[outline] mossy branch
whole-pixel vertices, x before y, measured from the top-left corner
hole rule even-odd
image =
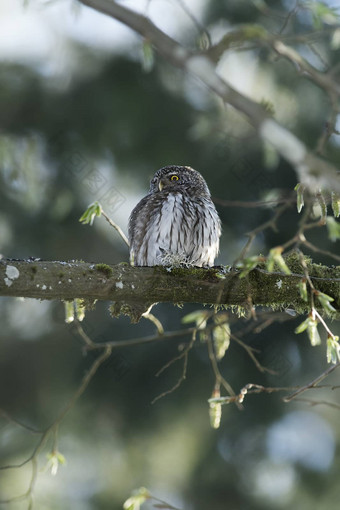
[[[76,298],[82,298],[88,300],[105,300],[135,304],[153,303],[157,302],[218,304],[246,307],[250,305],[260,305],[278,309],[289,307],[300,313],[308,312],[309,304],[301,299],[298,285],[305,274],[296,254],[285,260],[293,273],[289,275],[278,272],[269,273],[261,268],[254,269],[244,278],[239,277],[239,271],[228,271],[225,267],[207,268],[195,268],[133,267],[125,263],[116,265],[96,264],[75,261],[65,262],[33,260],[0,260],[0,295],[4,296],[70,300]],[[340,313],[340,266],[328,267],[308,262],[308,271],[316,289],[334,298],[333,306]]]

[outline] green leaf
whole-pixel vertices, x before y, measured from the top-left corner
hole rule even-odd
[[[335,218],[328,216],[330,217],[327,217],[326,223],[328,231],[328,236],[330,240],[334,242],[340,239],[340,223],[335,220]]]
[[[340,28],[337,28],[333,33],[332,37],[331,38],[331,43],[330,45],[332,50],[336,50],[340,48]]]
[[[324,222],[326,222],[327,214],[327,205],[324,196],[321,191],[319,191],[316,196],[318,203],[320,207],[320,212],[321,220]]]
[[[295,328],[295,333],[298,334],[299,334],[306,330],[309,324],[310,318],[308,317],[307,319],[303,321],[300,325]]]
[[[149,72],[153,69],[155,60],[154,57],[154,51],[152,46],[149,40],[144,38],[142,47],[143,53],[142,65],[143,69],[145,72]]]
[[[305,188],[301,183],[298,183],[295,187],[294,189],[297,193],[297,207],[298,213],[300,213],[304,205],[304,197],[303,195]]]
[[[211,398],[208,400],[209,406],[209,412],[210,424],[212,428],[217,429],[221,426],[220,425],[222,414],[222,405],[219,401],[220,397],[221,398],[219,386],[214,388]]]
[[[124,510],[139,510],[141,505],[147,500],[151,498],[151,494],[150,493],[146,488],[142,487],[135,491],[134,491],[133,495],[124,502],[123,506]]]
[[[314,319],[312,315],[309,315],[307,319],[300,324],[295,330],[295,333],[298,334],[302,333],[303,331],[307,331],[308,336],[312,346],[320,345],[321,341],[317,328],[318,322]]]
[[[56,475],[58,471],[59,465],[64,465],[66,464],[66,460],[64,456],[60,451],[54,450],[46,455],[48,462],[46,468],[50,468],[51,469],[51,473],[54,477]]]
[[[273,116],[275,115],[275,107],[273,103],[269,100],[264,98],[262,98],[260,102],[260,103],[263,107],[268,115]]]
[[[337,192],[332,192],[331,195],[331,203],[334,216],[336,218],[340,216],[340,194],[336,193]]]
[[[307,283],[306,279],[304,277],[298,284],[298,286],[301,298],[306,302],[308,301]]]
[[[306,4],[311,11],[313,16],[313,21],[315,29],[321,29],[324,23],[329,25],[333,25],[337,24],[339,20],[339,16],[336,10],[336,8],[332,8],[322,2],[312,0]]]
[[[91,204],[88,207],[80,218],[79,221],[83,224],[89,224],[92,226],[95,216],[100,217],[102,212],[102,208],[99,202],[96,201]]]
[[[208,50],[209,46],[210,46],[210,42],[206,31],[205,31],[199,35],[197,42],[197,45],[199,49],[199,50],[204,51]]]
[[[74,321],[75,311],[74,306],[74,302],[73,300],[71,301],[64,301],[65,313],[65,322],[69,324],[70,323]]]
[[[322,291],[315,291],[316,296],[321,300],[334,301],[334,298],[326,294],[321,292]]]
[[[221,426],[220,425],[222,414],[222,405],[219,403],[210,402],[209,407],[209,413],[210,423],[212,428],[217,429]]]
[[[57,459],[59,463],[59,464],[64,465],[66,464],[66,460],[65,456],[61,453],[60,452],[56,452]]]
[[[226,314],[221,314],[214,316],[214,321],[216,325],[213,329],[212,333],[216,356],[217,360],[221,360],[224,356],[226,351],[230,344],[230,338],[231,332],[229,323],[225,321],[227,321],[228,315]]]
[[[81,322],[85,317],[86,307],[84,304],[84,300],[82,299],[77,298],[73,301],[75,301],[75,310],[77,319]]]
[[[327,339],[327,362],[335,364],[340,361],[340,346],[338,342],[339,342],[339,336],[333,336],[333,337],[329,335]]]
[[[198,328],[203,330],[206,326],[207,320],[210,314],[210,312],[205,310],[196,310],[182,317],[181,321],[184,325],[185,324],[195,323]]]
[[[310,340],[312,346],[320,345],[321,344],[321,340],[318,331],[317,326],[317,322],[315,319],[314,321],[310,321],[310,322],[307,328],[307,333]]]
[[[267,260],[266,267],[269,272],[273,272],[275,265],[276,264],[282,272],[283,272],[288,275],[292,274],[286,263],[282,255],[283,247],[282,249],[281,245],[270,250]]]
[[[263,257],[259,256],[253,256],[243,259],[237,266],[238,269],[241,269],[241,273],[239,275],[240,278],[243,278],[248,275],[251,270],[255,269],[260,262],[263,262]]]
[[[335,300],[331,297],[326,294],[319,291],[314,291],[314,293],[320,303],[322,307],[326,313],[331,313],[336,312],[336,309],[329,303]]]

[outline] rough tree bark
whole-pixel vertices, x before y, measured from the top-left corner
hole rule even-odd
[[[70,300],[76,298],[82,298],[88,300],[107,300],[132,304],[141,304],[159,302],[220,304],[247,307],[254,305],[268,306],[274,309],[292,308],[299,313],[307,312],[310,305],[302,300],[297,286],[304,274],[297,256],[293,255],[286,260],[293,274],[289,275],[278,272],[269,273],[263,269],[258,268],[253,270],[244,278],[239,278],[239,271],[229,271],[222,266],[209,269],[197,268],[134,267],[124,263],[116,265],[96,264],[75,261],[67,262],[32,260],[0,260],[0,295],[4,296]],[[329,295],[334,298],[333,306],[340,312],[340,266],[328,267],[308,262],[308,271],[316,289]]]

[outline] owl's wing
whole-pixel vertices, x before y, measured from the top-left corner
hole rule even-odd
[[[145,237],[148,227],[148,219],[150,215],[149,211],[150,207],[150,198],[151,200],[150,194],[142,199],[133,210],[130,215],[128,225],[128,233],[130,248],[130,261],[131,265],[145,265],[143,264],[138,264],[138,257],[139,249]]]
[[[219,241],[221,233],[221,223],[215,207],[211,199],[205,198],[201,198],[193,201],[193,209],[189,239],[189,245],[191,247],[188,255],[193,265],[204,266],[212,266],[219,251]]]

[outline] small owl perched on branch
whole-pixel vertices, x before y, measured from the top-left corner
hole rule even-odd
[[[130,258],[131,265],[142,266],[164,265],[170,266],[182,264],[198,266],[212,266],[219,249],[219,240],[221,233],[221,224],[218,214],[212,201],[208,187],[204,179],[199,172],[187,166],[177,166],[173,165],[164,167],[157,171],[151,181],[149,194],[144,197],[137,205],[132,212],[129,221]]]

